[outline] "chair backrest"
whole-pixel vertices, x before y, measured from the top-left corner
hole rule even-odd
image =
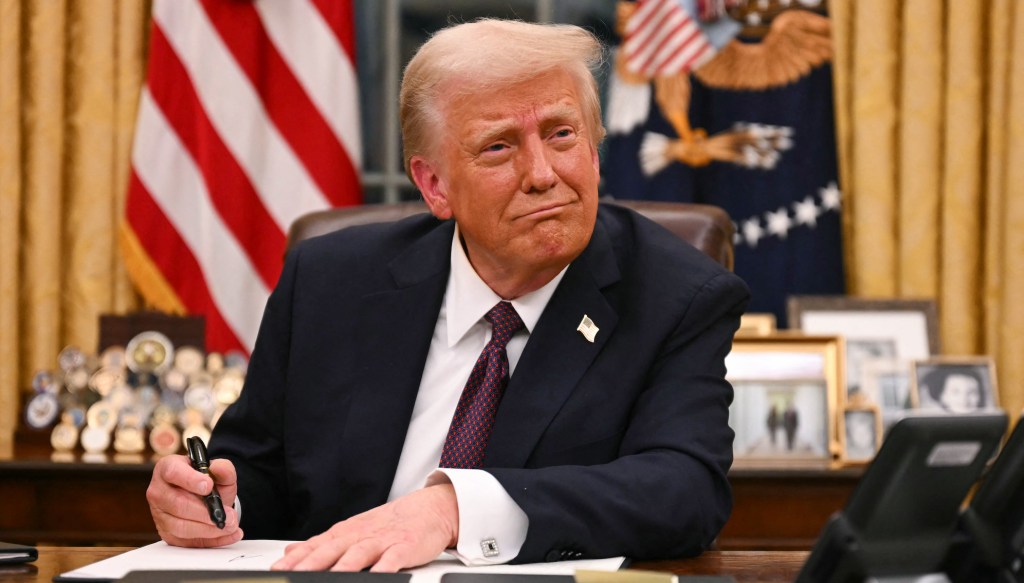
[[[733,241],[734,227],[727,213],[717,206],[691,203],[619,200],[609,200],[608,202],[632,209],[656,222],[702,251],[729,269],[733,268]],[[309,213],[298,218],[290,227],[288,237],[288,248],[299,241],[354,225],[393,221],[418,213],[427,212],[425,204],[421,201],[392,204],[380,204],[338,208]]]

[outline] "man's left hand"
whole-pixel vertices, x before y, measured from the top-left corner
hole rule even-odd
[[[454,488],[449,482],[427,487],[336,524],[324,533],[286,547],[285,555],[272,566],[272,570],[311,571],[315,570],[358,571],[368,567],[374,572],[396,572],[400,569],[422,565],[433,560],[443,551],[456,545],[458,538],[458,508]]]

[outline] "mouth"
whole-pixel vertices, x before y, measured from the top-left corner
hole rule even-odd
[[[571,205],[573,202],[561,202],[557,203],[551,203],[543,205],[520,216],[519,218],[539,219],[548,218],[556,215],[562,212],[562,210]]]

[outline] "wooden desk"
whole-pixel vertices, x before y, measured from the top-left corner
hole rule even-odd
[[[808,553],[789,551],[759,552],[753,551],[711,551],[697,558],[677,560],[635,563],[636,568],[665,571],[689,575],[731,575],[739,583],[791,583],[795,578]],[[66,572],[129,550],[125,547],[39,547],[39,560],[33,563],[6,567],[0,566],[0,580],[11,583],[50,583],[53,577]]]
[[[0,500],[19,501],[17,505],[7,505],[0,515],[0,540],[30,544],[72,544],[140,545],[158,540],[145,497],[153,465],[150,457],[122,458],[111,456],[91,461],[80,454],[53,458],[48,446],[32,448],[19,447],[12,458],[0,459]],[[831,513],[842,507],[860,476],[862,469],[823,470],[763,470],[736,468],[729,474],[734,490],[734,511],[717,541],[721,550],[809,550]]]

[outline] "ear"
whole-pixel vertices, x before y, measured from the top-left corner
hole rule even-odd
[[[448,202],[446,184],[435,168],[435,164],[420,156],[413,156],[410,160],[410,173],[414,182],[421,193],[428,207],[434,216],[443,220],[451,218],[452,212]]]

